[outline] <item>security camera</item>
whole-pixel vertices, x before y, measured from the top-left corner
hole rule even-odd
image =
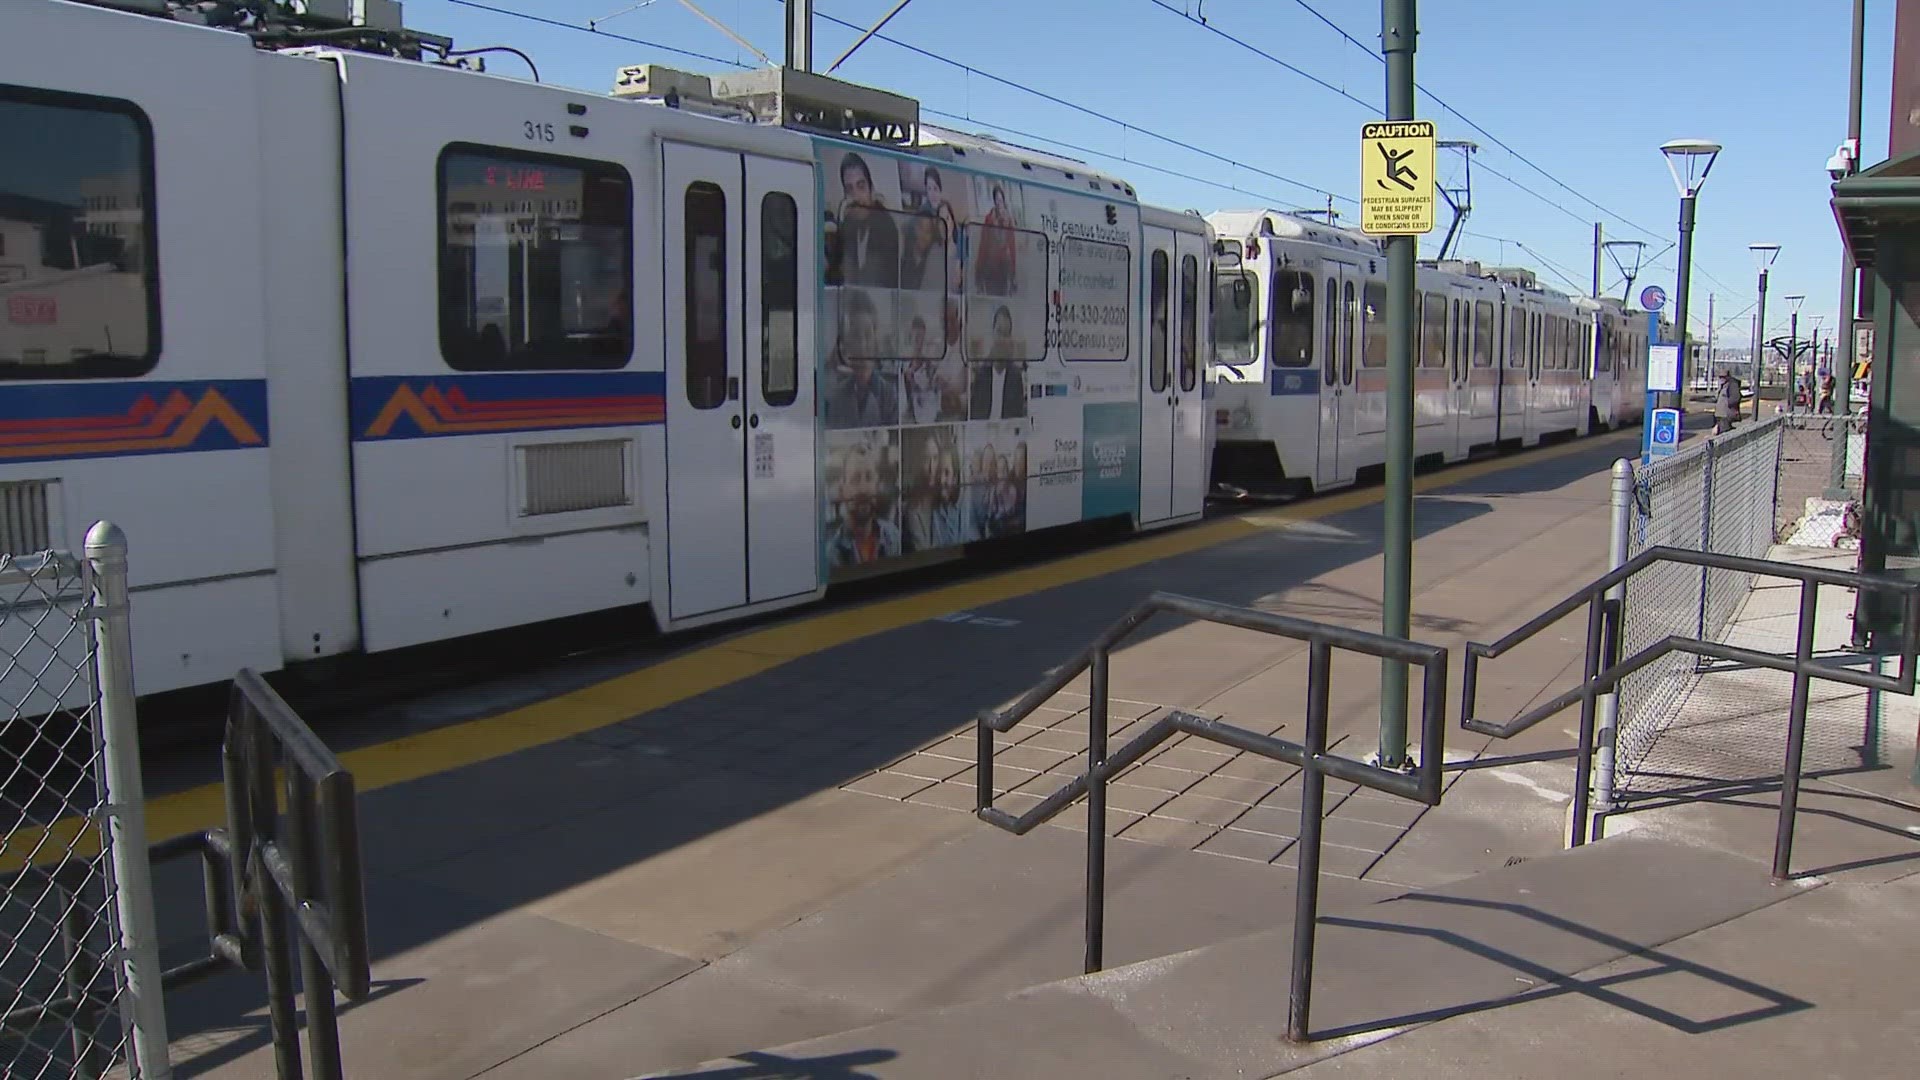
[[[1854,159],[1853,141],[1849,140],[1839,145],[1835,153],[1828,161],[1826,167],[1831,178],[1836,181],[1842,180],[1850,174]]]

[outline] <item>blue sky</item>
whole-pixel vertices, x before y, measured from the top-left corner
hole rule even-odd
[[[1474,140],[1473,210],[1462,254],[1489,262],[1532,265],[1554,286],[1585,290],[1591,273],[1592,221],[1602,221],[1609,239],[1645,240],[1648,263],[1636,283],[1674,287],[1678,196],[1657,146],[1672,138],[1709,138],[1725,146],[1699,201],[1691,308],[1695,333],[1704,334],[1708,294],[1716,294],[1717,344],[1748,341],[1756,279],[1746,245],[1763,240],[1783,245],[1769,282],[1768,334],[1787,331],[1786,294],[1803,293],[1802,332],[1817,314],[1834,326],[1840,252],[1824,163],[1845,134],[1850,6],[1845,0],[1690,0],[1640,9],[1567,0],[1423,0],[1416,79],[1486,134],[1421,93],[1416,115],[1437,122],[1440,138]],[[1145,200],[1177,208],[1322,207],[1331,191],[1346,223],[1357,224],[1358,126],[1375,114],[1361,104],[1383,101],[1383,65],[1327,24],[1378,50],[1379,0],[913,0],[883,33],[935,56],[874,38],[835,74],[918,98],[929,122],[996,134],[1089,161],[1133,179]],[[565,0],[478,0],[487,6],[582,26],[600,19],[602,36],[548,25],[447,0],[407,0],[408,25],[454,37],[458,48],[510,44],[532,55],[546,81],[604,93],[620,65],[653,62],[704,72],[726,66],[607,36],[620,34],[751,66],[759,60],[674,0]],[[1870,164],[1885,158],[1894,0],[1869,0],[1862,158]],[[779,0],[694,0],[777,61],[782,51],[784,6]],[[827,18],[868,26],[893,0],[817,0],[815,66],[824,70],[857,35]],[[1106,120],[995,81],[995,75],[1104,115]],[[502,75],[525,71],[514,57],[493,54],[488,66]],[[1291,70],[1213,31],[1218,29],[1299,70]],[[1608,260],[1605,284],[1617,296],[1622,281]],[[1458,159],[1443,153],[1442,179],[1454,179]],[[1430,257],[1442,236],[1437,230],[1421,248]]]

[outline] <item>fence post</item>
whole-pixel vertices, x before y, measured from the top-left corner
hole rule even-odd
[[[125,992],[122,1017],[128,1026],[136,1076],[141,1080],[170,1080],[171,1074],[144,808],[131,647],[126,535],[115,524],[100,520],[89,530],[84,543],[92,587],[91,603],[96,620],[95,672],[99,690],[99,722],[110,857],[118,919],[120,961]]]
[[[1600,698],[1596,745],[1597,761],[1593,812],[1595,817],[1592,833],[1594,839],[1602,839],[1604,816],[1612,810],[1616,762],[1615,751],[1619,710],[1619,686],[1615,687]],[[1625,564],[1630,543],[1635,478],[1631,461],[1622,457],[1614,462],[1611,476],[1608,572]],[[1613,616],[1606,643],[1609,660],[1617,659],[1615,641],[1623,626],[1625,585],[1623,581],[1608,591],[1607,599],[1612,608]]]
[[[1710,437],[1704,447],[1703,481],[1701,502],[1700,551],[1704,553],[1712,550],[1712,529],[1715,476],[1718,450],[1714,438]],[[1699,572],[1699,585],[1696,640],[1705,640],[1707,635],[1708,569],[1702,565]],[[1696,657],[1693,664],[1697,670],[1704,661]]]

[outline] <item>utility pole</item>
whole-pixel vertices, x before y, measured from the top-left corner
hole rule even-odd
[[[1417,236],[1396,235],[1386,238],[1388,371],[1385,463],[1383,619],[1382,634],[1404,639],[1410,636],[1410,603],[1413,542],[1413,305]],[[1382,52],[1385,60],[1387,121],[1411,121],[1415,112],[1414,59],[1417,35],[1416,0],[1382,0]],[[1385,768],[1403,768],[1407,763],[1408,672],[1404,663],[1383,659],[1378,764]]]
[[[787,67],[799,71],[812,71],[813,53],[811,30],[813,21],[813,0],[786,0],[786,49],[785,62]]]
[[[1715,294],[1710,292],[1707,322],[1707,331],[1705,349],[1706,367],[1709,380],[1713,377],[1715,358],[1714,350],[1715,308]]]
[[[1850,412],[1852,376],[1856,357],[1857,332],[1855,316],[1857,271],[1849,246],[1842,244],[1839,332],[1832,369],[1835,380],[1833,407],[1835,417],[1844,417]],[[1853,9],[1849,95],[1848,136],[1851,153],[1848,164],[1848,176],[1859,169],[1862,106],[1865,0],[1855,0]],[[1848,425],[1842,422],[1834,439],[1828,488],[1823,494],[1830,500],[1844,500],[1850,498],[1846,485],[1846,466],[1850,439]]]
[[[1602,288],[1602,254],[1604,247],[1602,222],[1595,222],[1593,228],[1592,288],[1591,293],[1592,297],[1597,299],[1601,296]]]

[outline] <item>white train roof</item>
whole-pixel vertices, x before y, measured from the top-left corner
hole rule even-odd
[[[1244,240],[1250,237],[1270,236],[1275,238],[1310,242],[1374,256],[1383,255],[1383,248],[1377,240],[1358,231],[1316,221],[1287,212],[1271,209],[1223,210],[1207,216],[1207,221],[1222,239]]]
[[[1106,197],[1135,202],[1138,196],[1130,182],[1074,159],[1002,140],[984,133],[970,133],[922,123],[919,130],[918,151],[928,157],[963,163],[969,167],[1014,178],[1037,179],[1072,188],[1083,188]]]

